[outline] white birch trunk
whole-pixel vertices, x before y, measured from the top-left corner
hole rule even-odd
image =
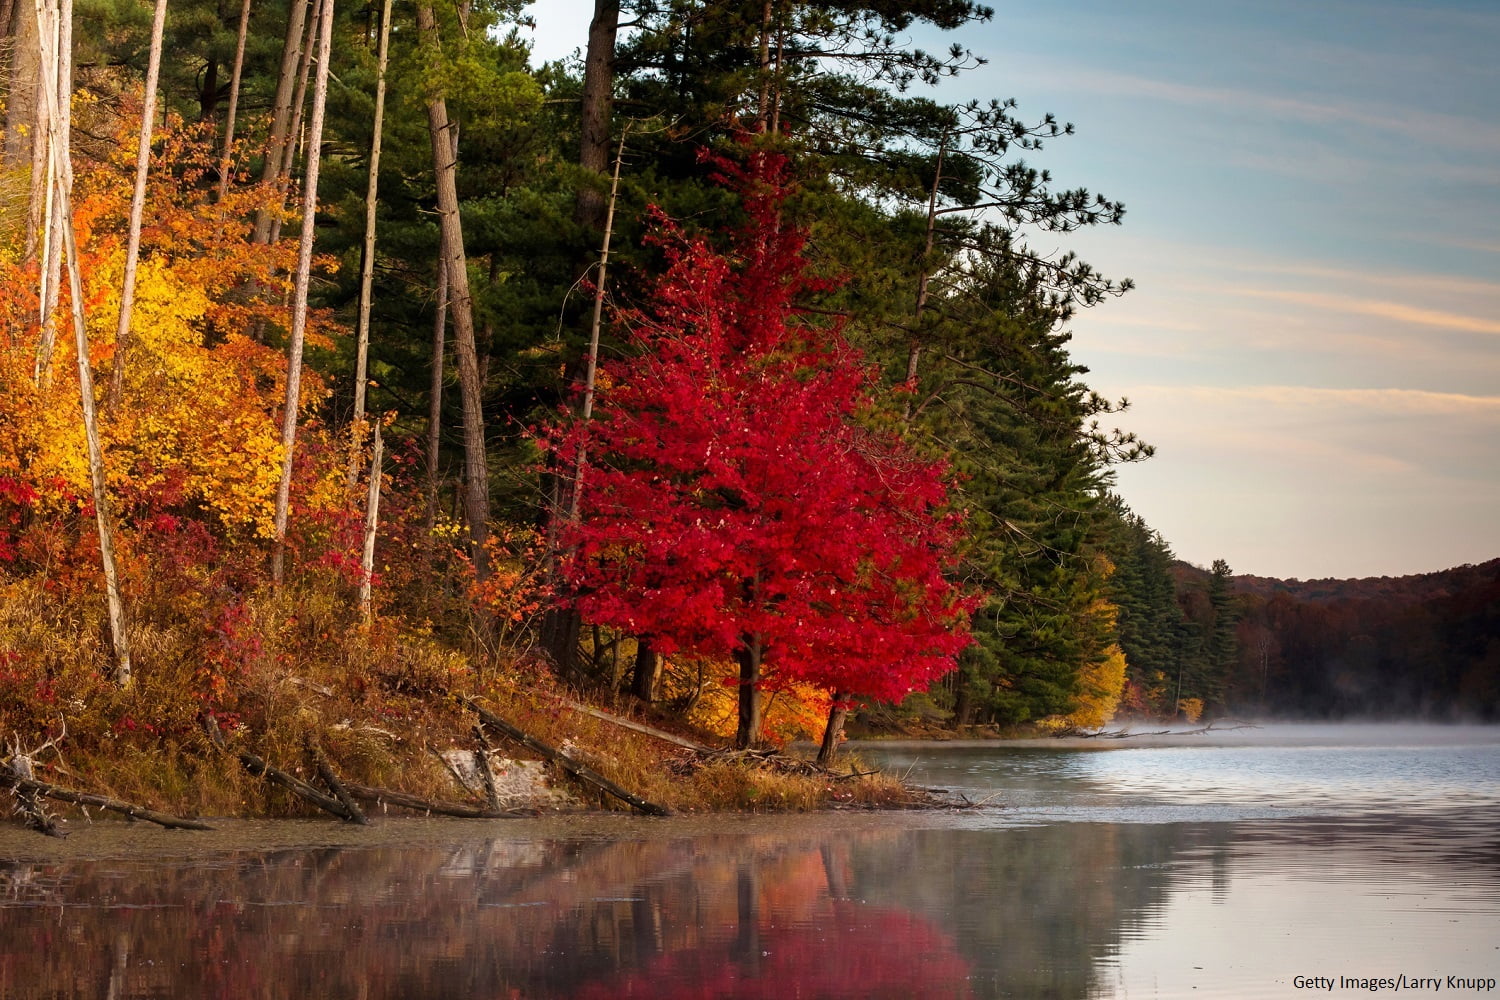
[[[146,77],[133,192],[129,221],[126,262],[123,275],[111,378],[106,406],[107,413],[115,411],[121,403],[126,354],[128,349],[137,271],[142,223],[147,184],[156,99],[162,50],[166,0],[155,0],[148,66]]]
[[[319,42],[318,65],[309,140],[309,152],[304,194],[298,265],[295,282],[282,429],[283,460],[275,507],[274,524],[275,537],[272,560],[272,583],[279,586],[283,578],[286,530],[288,517],[290,488],[295,450],[300,394],[300,382],[308,307],[307,303],[315,225],[321,144],[326,100],[333,14],[333,0],[321,0],[318,36]]]
[[[378,194],[378,176],[381,152],[392,0],[384,0],[378,54],[378,64],[372,142],[367,185],[364,240],[358,308],[354,405],[352,418],[353,438],[350,463],[350,483],[355,479],[357,457],[363,434],[367,390],[369,334],[375,253]]]
[[[43,100],[48,106],[48,156],[57,225],[52,235],[52,244],[66,251],[82,413],[84,423],[92,494],[106,590],[108,618],[113,650],[116,683],[122,687],[130,687],[133,677],[123,603],[116,570],[112,524],[95,409],[86,322],[83,307],[84,296],[70,204],[72,177],[68,145],[69,118],[59,106],[72,96],[62,88],[72,79],[64,49],[71,46],[71,0],[63,0],[60,8],[47,12],[56,16],[41,20],[40,43],[44,79],[59,84],[55,87],[43,87]]]

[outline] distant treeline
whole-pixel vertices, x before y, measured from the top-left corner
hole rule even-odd
[[[1162,537],[1129,511],[1121,509],[1111,599],[1118,608],[1118,637],[1128,667],[1120,714],[1154,717],[1218,715],[1320,718],[1365,717],[1490,720],[1500,718],[1500,559],[1429,574],[1349,580],[1298,581],[1234,575],[1222,559],[1206,570],[1175,559]]]
[[[1500,719],[1500,559],[1429,574],[1350,580],[1286,581],[1237,576],[1233,582],[1240,618],[1237,630],[1238,655],[1224,692],[1227,705],[1234,711],[1256,711],[1285,716],[1332,717],[1360,716]],[[1181,566],[1178,576],[1186,582],[1203,573]]]

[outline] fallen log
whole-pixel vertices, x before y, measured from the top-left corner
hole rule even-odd
[[[348,820],[359,825],[368,825],[368,820],[337,774],[316,740],[309,735],[307,741],[308,752],[320,777],[346,811]]]
[[[379,804],[387,804],[420,812],[464,818],[524,818],[534,814],[517,810],[494,810],[474,805],[426,800],[414,795],[396,790],[346,783],[346,787],[353,797]]]
[[[221,749],[236,756],[249,773],[280,786],[344,821],[354,823],[359,823],[341,801],[320,791],[315,787],[276,767],[257,755],[247,750],[234,750],[228,747],[214,719],[207,717],[202,721],[211,741]]]
[[[60,801],[117,812],[133,819],[140,819],[166,828],[194,830],[213,830],[211,826],[202,822],[156,811],[143,806],[106,796],[69,789],[18,774],[13,765],[7,764],[0,774],[0,780],[12,788],[33,795],[39,794]],[[60,836],[65,834],[55,833],[49,835]]]
[[[600,710],[565,698],[557,697],[560,702],[570,709],[626,729],[661,740],[700,753],[711,753],[712,749],[701,744],[654,727],[605,712]]]
[[[672,814],[666,807],[648,801],[630,792],[553,747],[535,738],[497,716],[467,696],[459,696],[462,703],[476,713],[483,724],[498,736],[509,738],[557,765],[572,776],[617,798],[646,815],[664,816]]]

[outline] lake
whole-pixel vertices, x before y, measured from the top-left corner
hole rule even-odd
[[[1201,735],[1018,744],[882,744],[860,752],[917,783],[944,788],[971,807],[941,811],[651,819],[602,814],[499,822],[383,818],[365,830],[322,821],[229,822],[212,833],[173,832],[115,822],[82,824],[62,843],[11,827],[0,828],[0,997],[655,997],[1350,997],[1385,992],[1445,997],[1494,996],[1500,968],[1500,729],[1471,727],[1274,726]]]

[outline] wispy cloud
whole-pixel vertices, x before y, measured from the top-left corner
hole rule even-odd
[[[1415,291],[1446,296],[1456,294],[1492,298],[1500,303],[1500,282],[1415,272],[1394,272],[1387,270],[1330,267],[1324,264],[1294,261],[1284,262],[1246,262],[1228,264],[1231,269],[1249,272],[1292,276],[1322,281],[1331,280],[1349,283],[1386,287],[1397,286]],[[1490,250],[1500,254],[1500,244],[1495,244]],[[1477,244],[1470,248],[1481,249]]]
[[[1297,304],[1332,311],[1362,315],[1431,327],[1470,333],[1500,335],[1500,322],[1480,317],[1438,310],[1421,308],[1395,302],[1324,293],[1304,292],[1276,289],[1238,288],[1233,290],[1236,294]]]
[[[1132,395],[1183,396],[1206,402],[1220,402],[1228,400],[1269,404],[1279,407],[1352,407],[1394,414],[1466,415],[1500,418],[1500,395],[1479,395],[1398,388],[1344,388],[1290,385],[1206,386],[1141,385],[1130,388]]]
[[[1359,103],[1279,95],[1265,91],[1191,84],[1081,67],[1070,67],[1059,83],[1077,90],[1159,100],[1178,104],[1239,111],[1319,125],[1346,124],[1399,135],[1406,144],[1416,140],[1438,147],[1467,149],[1485,152],[1500,152],[1500,128],[1491,122],[1424,109],[1367,106]]]

